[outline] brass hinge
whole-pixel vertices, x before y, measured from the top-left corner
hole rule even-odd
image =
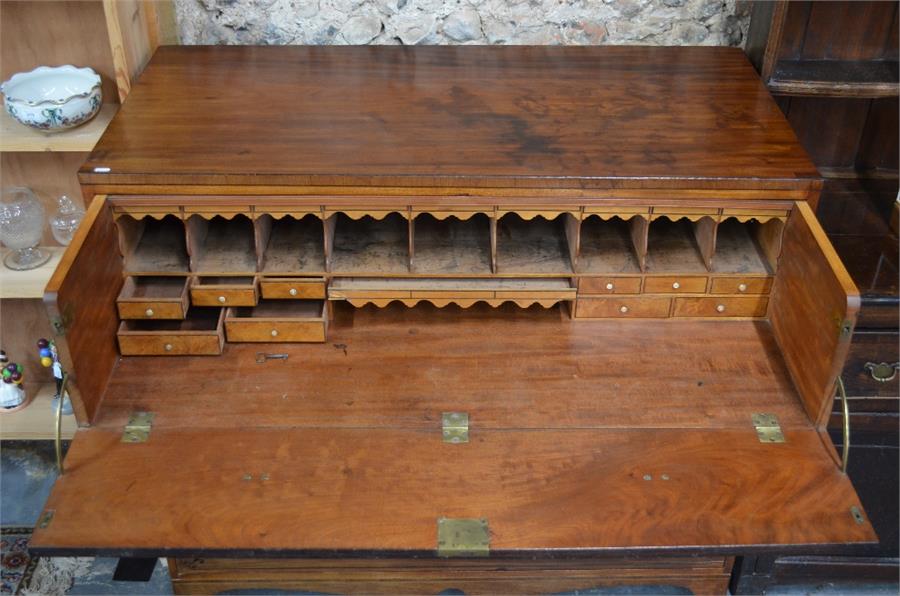
[[[37,524],[39,528],[43,529],[48,527],[52,520],[56,511],[52,509],[47,509],[41,516]]]
[[[51,326],[56,336],[64,336],[72,322],[73,318],[73,309],[71,304],[68,304],[60,314],[50,317]]]
[[[490,553],[490,533],[487,519],[463,519],[439,518],[437,524],[438,533],[437,556],[442,557],[487,557]]]
[[[129,443],[142,443],[147,441],[149,437],[152,424],[155,414],[151,412],[133,412],[124,430],[122,438],[122,442]]]
[[[469,439],[469,417],[467,413],[463,412],[444,412],[442,415],[442,434],[443,442],[456,444],[461,443],[467,443]]]
[[[767,443],[784,443],[785,439],[777,417],[773,414],[765,413],[757,413],[752,415],[752,421],[757,433],[760,442]]]

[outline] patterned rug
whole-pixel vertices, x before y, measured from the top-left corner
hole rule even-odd
[[[27,550],[27,545],[32,533],[31,528],[1,528],[0,533],[0,594],[17,594],[23,585],[26,585],[32,576],[38,560],[30,557]]]

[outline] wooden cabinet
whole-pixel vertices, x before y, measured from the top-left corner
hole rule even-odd
[[[245,587],[402,592],[439,588],[515,592],[645,583],[723,592],[734,556],[750,550],[871,543],[876,537],[824,428],[856,317],[859,295],[811,212],[821,181],[740,51],[708,48],[196,48],[161,48],[80,176],[92,200],[88,216],[46,291],[51,314],[67,313],[62,353],[77,380],[79,430],[31,547],[41,554],[98,553],[173,557],[176,588],[186,592]],[[124,284],[169,276],[190,293],[185,320],[118,319]],[[197,332],[219,355],[189,352]],[[134,352],[121,347],[150,329]],[[122,442],[126,427],[146,438]]]

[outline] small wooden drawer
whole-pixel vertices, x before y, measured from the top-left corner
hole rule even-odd
[[[265,299],[322,299],[326,298],[325,278],[265,278],[260,281],[261,297]]]
[[[263,300],[255,307],[228,308],[225,317],[225,328],[228,341],[235,342],[325,342],[327,327],[327,309],[326,302],[319,300],[291,301],[271,301]]]
[[[710,294],[745,294],[750,295],[769,294],[773,283],[773,277],[737,277],[721,277],[713,278],[711,282]]]
[[[769,297],[761,296],[733,297],[691,297],[675,298],[674,316],[679,317],[765,317]]]
[[[119,317],[123,319],[184,319],[189,306],[188,295],[188,278],[182,277],[148,276],[134,277],[128,276],[125,281],[117,299],[117,306]]]
[[[622,298],[578,298],[576,308],[576,318],[664,318],[668,317],[671,299],[654,297],[624,297]]]
[[[639,294],[641,290],[641,277],[621,277],[609,276],[607,277],[582,277],[579,281],[578,290],[579,294]]]
[[[707,278],[702,276],[661,276],[659,277],[647,277],[644,282],[644,287],[643,291],[645,294],[662,293],[706,293]]]
[[[198,306],[255,306],[259,300],[256,277],[228,277],[202,276],[195,279],[191,289],[191,304]]]
[[[224,309],[210,308],[191,308],[184,320],[122,320],[117,334],[120,352],[123,356],[163,355],[167,356],[184,355],[221,355],[224,342],[223,323]]]

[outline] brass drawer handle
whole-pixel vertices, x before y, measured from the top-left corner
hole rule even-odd
[[[869,372],[873,380],[881,383],[885,383],[891,381],[896,377],[898,369],[900,369],[900,362],[892,364],[886,363],[885,362],[879,363],[868,362],[864,365],[864,369]]]
[[[850,428],[849,407],[845,387],[842,379],[839,375],[836,382],[836,391],[841,398],[843,419],[842,430],[843,442],[841,464],[841,471],[846,474],[849,460],[850,440]]]

